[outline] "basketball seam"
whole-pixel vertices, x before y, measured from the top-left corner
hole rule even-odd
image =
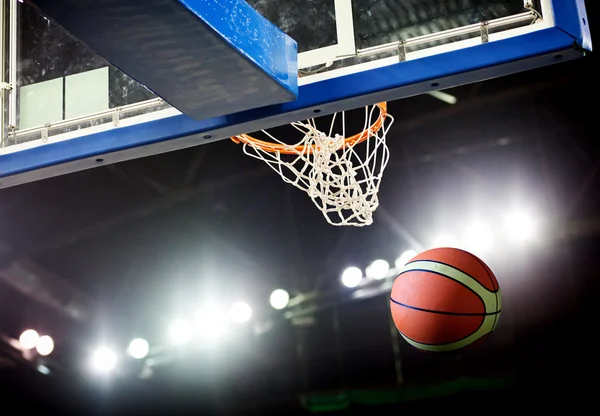
[[[482,260],[475,256],[473,256],[483,268],[485,270],[486,274],[490,280],[491,283],[494,290],[493,292],[495,293],[497,292],[499,287],[495,284],[494,279],[492,279],[488,270],[488,268]]]
[[[495,289],[493,293],[495,294],[495,309],[498,310],[498,299],[499,285],[494,284],[494,279],[492,279],[488,270],[488,267],[478,258],[474,256],[473,257],[481,264],[485,271],[492,284],[492,285]],[[496,325],[498,317],[498,315],[497,315],[495,316],[494,317],[494,322],[492,328],[492,332],[493,331]]]
[[[485,321],[484,317],[481,321],[480,325],[478,326],[476,330],[461,338],[455,341],[447,342],[445,342],[441,344],[434,344],[418,341],[408,336],[400,331],[401,335],[407,338],[416,343],[423,345],[433,346],[437,347],[450,344],[457,343],[465,339],[474,334],[481,329],[482,326]],[[473,341],[474,342],[477,340]]]
[[[397,305],[408,308],[409,309],[437,314],[456,316],[485,316],[498,315],[501,311],[500,309],[495,312],[473,313],[464,313],[454,312],[440,311],[421,308],[404,304],[395,300],[392,298],[390,298],[390,301]]]
[[[435,274],[441,276],[459,284],[477,296],[481,302],[483,306],[485,312],[487,304],[486,306],[485,300],[481,297],[481,295],[474,290],[463,283],[459,281],[452,278],[452,277],[436,271],[421,269],[413,269],[404,271],[399,274],[398,277],[406,273],[415,272],[415,271]],[[465,273],[469,277],[475,281],[478,281],[471,276]],[[496,301],[496,310],[498,305]],[[429,262],[437,263],[433,261]],[[447,265],[451,268],[452,266]],[[444,264],[443,262],[439,264]],[[484,289],[488,289],[484,287]]]
[[[452,268],[464,274],[480,284],[482,286],[491,293],[497,293],[498,289],[492,280],[491,283],[494,290],[489,290],[480,282],[472,276],[461,269],[453,265],[436,260],[418,259],[420,260],[415,260],[410,262],[405,265],[405,267],[413,263],[420,262],[424,262],[435,263],[447,266]],[[488,277],[489,279],[489,273],[485,270]],[[399,275],[403,274],[405,272],[401,272]],[[481,261],[475,257],[480,263]],[[412,271],[411,269],[407,271]],[[465,252],[469,254],[471,253]]]

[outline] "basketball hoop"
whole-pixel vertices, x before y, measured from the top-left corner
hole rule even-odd
[[[373,221],[373,213],[379,205],[377,196],[382,176],[389,158],[389,150],[386,143],[386,136],[393,122],[393,117],[387,113],[386,102],[365,107],[365,121],[363,131],[347,138],[345,132],[345,113],[341,112],[341,134],[334,133],[338,113],[334,114],[327,134],[317,128],[315,119],[290,124],[302,134],[303,138],[295,144],[286,144],[264,130],[262,132],[270,141],[261,140],[247,134],[240,135],[230,138],[236,143],[242,143],[244,152],[248,155],[261,160],[279,174],[284,181],[306,192],[330,224],[338,226],[361,226],[370,225]]]

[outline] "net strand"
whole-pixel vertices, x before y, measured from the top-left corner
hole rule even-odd
[[[386,141],[387,134],[394,120],[392,116],[387,113],[385,103],[365,107],[365,120],[363,132],[346,139],[345,112],[341,112],[342,134],[333,134],[338,113],[333,115],[330,125],[326,133],[318,129],[315,119],[292,123],[293,127],[303,135],[302,139],[295,144],[289,145],[276,138],[270,132],[262,131],[271,142],[262,141],[247,135],[235,136],[232,140],[243,143],[243,150],[246,155],[263,161],[286,182],[307,193],[315,205],[330,224],[338,226],[365,226],[373,223],[373,214],[379,204],[378,193],[382,178],[389,159],[389,151]]]

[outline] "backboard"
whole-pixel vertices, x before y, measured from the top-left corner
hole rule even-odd
[[[0,0],[0,33],[6,37],[0,48],[2,58],[2,145],[0,149],[0,187],[7,187],[93,167],[180,149],[313,117],[438,90],[578,58],[592,47],[583,0],[249,0],[249,5],[297,42],[298,95],[290,101],[204,118],[187,116],[152,92],[158,90],[151,85],[144,86],[114,67],[70,35],[56,22],[49,20],[31,5],[15,0]],[[239,0],[227,0],[222,3],[235,3]]]

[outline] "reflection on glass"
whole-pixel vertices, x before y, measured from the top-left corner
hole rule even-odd
[[[63,120],[63,114],[62,107],[64,98],[63,95],[63,84],[61,79],[59,78],[26,85],[20,88],[20,103],[21,113],[20,124],[23,129],[35,127],[49,123],[57,122]]]
[[[17,125],[19,129],[42,126],[44,124],[88,115],[105,110],[157,98],[154,94],[122,72],[111,66],[104,60],[68,34],[64,29],[43,16],[34,8],[24,3],[18,3],[18,44],[17,85],[19,89],[18,100]],[[49,82],[55,89],[45,91],[43,102],[38,105],[32,104],[24,94],[39,91]],[[43,105],[45,111],[53,116],[42,117],[31,112],[40,112],[39,105]],[[87,126],[73,126],[72,129],[79,129]],[[54,94],[57,83],[61,85]]]
[[[70,119],[109,110],[109,67],[104,67],[93,70],[71,75],[64,77],[65,104],[64,113],[66,119]]]
[[[523,0],[352,0],[356,47],[360,49],[370,47],[400,40],[405,40],[433,33],[521,13],[524,9]]]
[[[334,0],[247,0],[248,3],[267,19],[298,42],[298,52],[304,52],[338,44],[336,27],[335,6]]]

